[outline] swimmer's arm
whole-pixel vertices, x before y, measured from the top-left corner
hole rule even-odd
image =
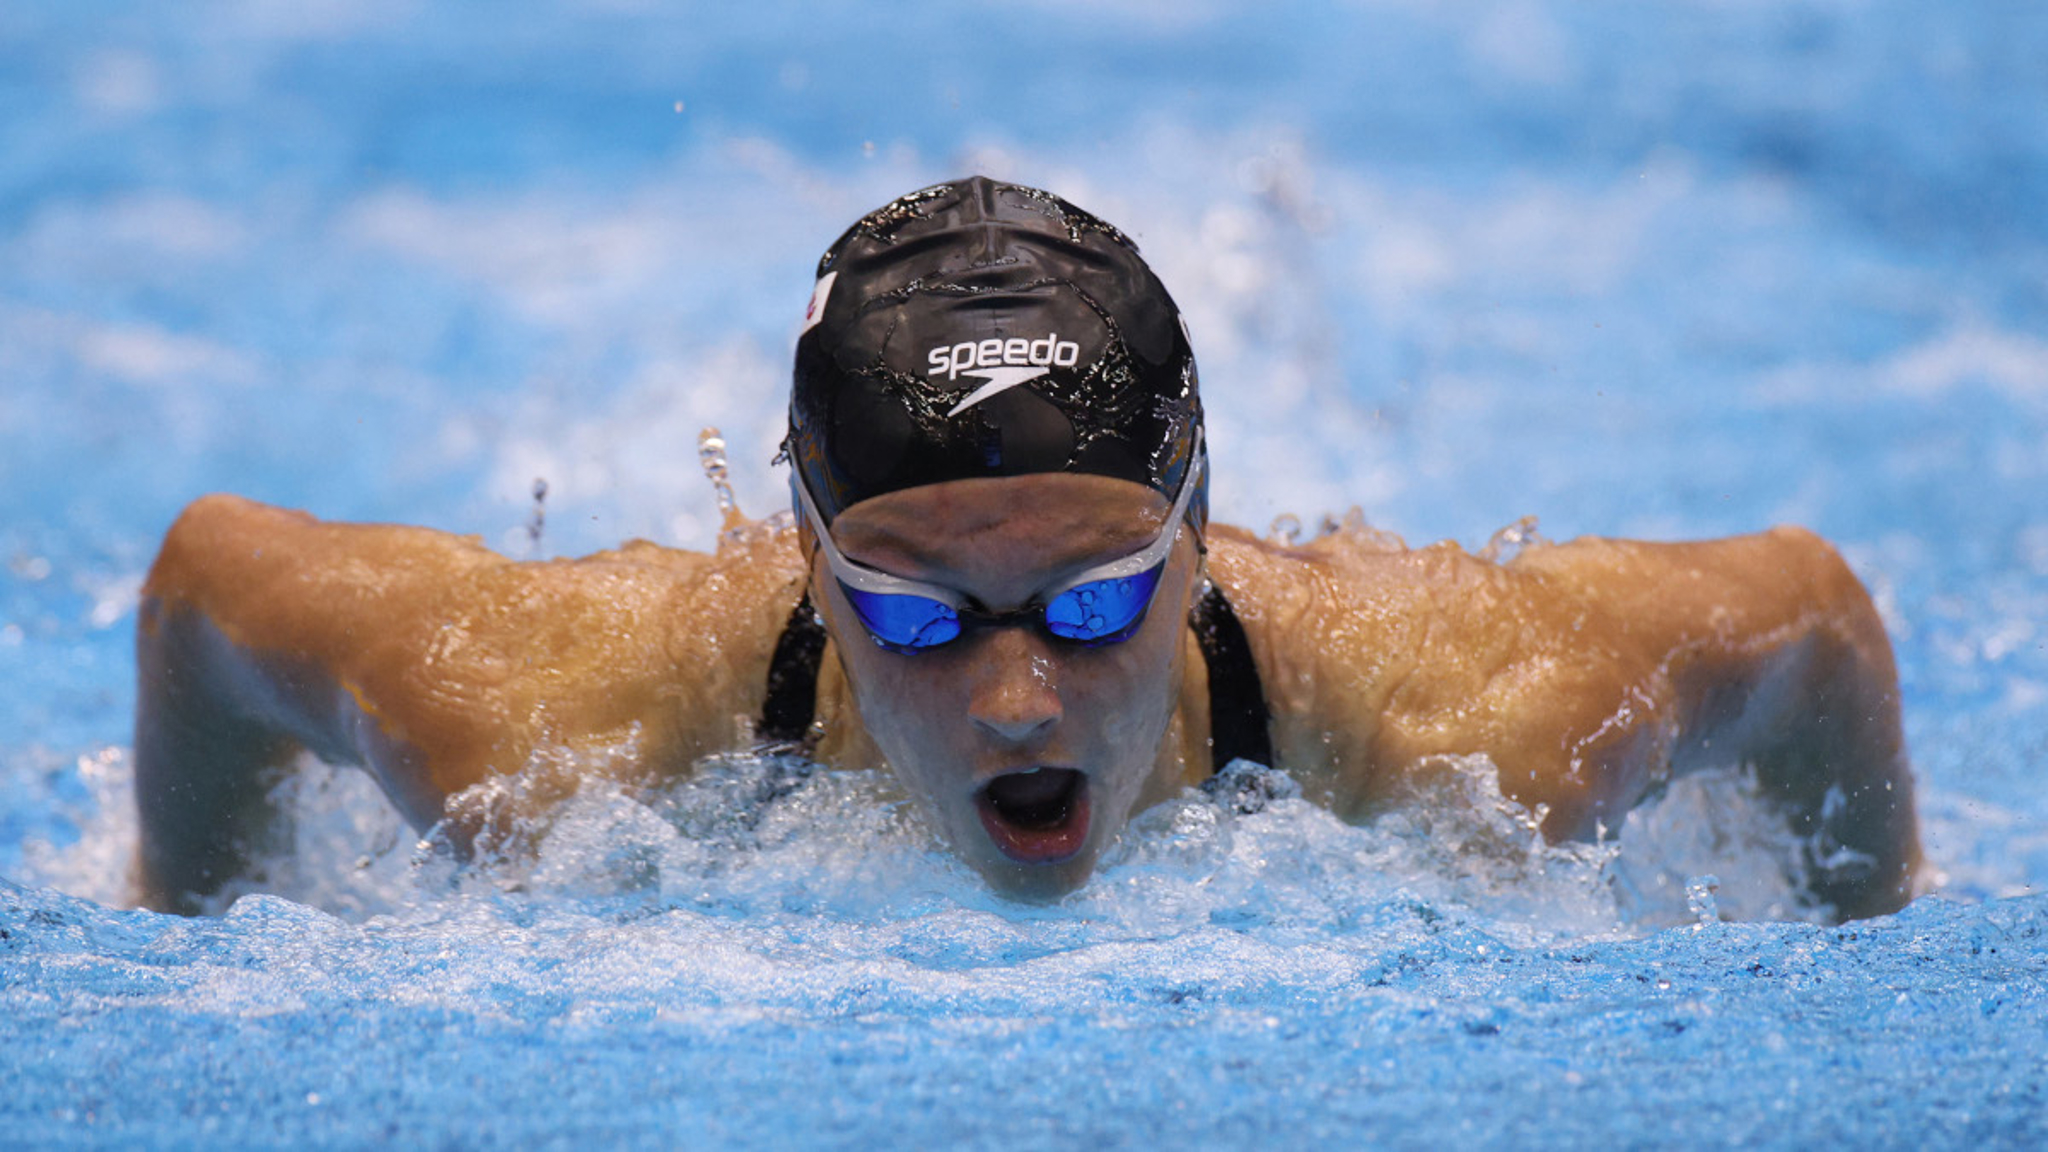
[[[331,762],[365,764],[413,826],[424,829],[440,817],[445,798],[492,773],[523,769],[538,745],[604,749],[621,772],[682,763],[735,739],[736,716],[756,709],[767,649],[794,595],[792,576],[773,554],[731,562],[641,545],[575,562],[512,563],[466,538],[405,526],[333,524],[229,496],[197,501],[172,528],[145,587],[138,635],[137,792],[142,831],[136,879],[145,903],[176,908],[242,871],[248,846],[261,840],[270,816],[267,798],[278,768],[303,747]]]
[[[1909,899],[1920,856],[1909,765],[1905,756],[1895,663],[1882,621],[1865,589],[1835,551],[1809,531],[1783,528],[1750,536],[1687,545],[1591,540],[1526,551],[1505,570],[1538,581],[1521,610],[1560,671],[1556,698],[1534,697],[1567,722],[1560,734],[1564,755],[1545,764],[1551,798],[1563,809],[1606,813],[1606,825],[1673,774],[1707,766],[1752,765],[1763,789],[1790,809],[1796,830],[1811,839],[1816,893],[1848,917],[1891,911]]]
[[[309,516],[228,496],[212,496],[194,502],[170,529],[142,592],[137,641],[136,783],[140,839],[135,880],[144,904],[190,911],[189,894],[209,892],[243,871],[245,854],[263,839],[270,821],[268,795],[279,771],[302,747],[333,763],[373,765],[394,802],[416,826],[438,811],[443,794],[412,747],[386,740],[349,693],[341,672],[399,625],[405,606],[427,587],[492,561],[475,542],[416,528],[322,524]]]
[[[1815,885],[1846,916],[1896,908],[1906,897],[1919,854],[1891,649],[1871,599],[1834,551],[1810,533],[1792,529],[1690,545],[1591,540],[1528,549],[1506,566],[1487,563],[1448,543],[1411,551],[1391,538],[1344,532],[1301,548],[1278,547],[1221,527],[1212,530],[1210,567],[1244,618],[1271,706],[1276,754],[1307,788],[1348,818],[1360,818],[1408,793],[1422,769],[1436,757],[1484,754],[1498,767],[1502,792],[1531,809],[1544,808],[1549,838],[1588,838],[1618,829],[1627,812],[1680,770],[1749,763],[1807,834],[1826,828],[1833,841],[1877,861],[1868,874]]]

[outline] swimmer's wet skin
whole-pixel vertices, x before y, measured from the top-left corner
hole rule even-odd
[[[1890,646],[1867,594],[1830,547],[1799,529],[1679,545],[1589,539],[1534,547],[1498,566],[1445,543],[1413,551],[1371,533],[1342,532],[1293,548],[1208,522],[1201,410],[1191,349],[1173,302],[1121,232],[1048,193],[972,178],[909,194],[856,223],[823,258],[796,357],[788,442],[796,529],[732,534],[713,556],[636,543],[575,561],[511,562],[467,538],[401,526],[332,524],[225,495],[197,500],[170,530],[145,588],[138,642],[138,899],[185,912],[244,872],[268,825],[270,776],[301,749],[369,768],[398,809],[422,831],[448,816],[456,843],[466,831],[450,797],[556,749],[652,782],[687,776],[703,756],[779,738],[826,765],[887,768],[961,857],[1007,895],[1048,900],[1080,886],[1135,812],[1203,782],[1235,754],[1273,761],[1345,818],[1365,819],[1437,756],[1484,753],[1552,840],[1596,837],[1685,770],[1746,763],[1808,841],[1813,895],[1847,917],[1892,911],[1913,895],[1920,854]]]

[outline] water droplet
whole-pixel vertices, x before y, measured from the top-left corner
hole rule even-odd
[[[721,514],[721,536],[730,539],[738,539],[745,531],[745,518],[739,509],[729,478],[726,443],[717,427],[706,427],[699,434],[699,454],[700,464],[713,487],[717,506]]]
[[[1537,531],[1537,516],[1525,516],[1495,532],[1479,553],[1479,558],[1494,563],[1505,564],[1510,562],[1527,547],[1547,545],[1551,543]]]
[[[1688,910],[1700,924],[1716,923],[1720,919],[1717,895],[1721,885],[1718,877],[1710,874],[1693,878],[1687,882],[1685,891]]]

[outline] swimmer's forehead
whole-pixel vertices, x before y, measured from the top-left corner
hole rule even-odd
[[[870,498],[845,509],[832,523],[832,535],[844,553],[868,565],[906,573],[967,562],[1012,567],[1059,568],[1119,558],[1146,546],[1157,537],[1172,506],[1158,491],[1132,481],[1086,474],[1050,473],[1010,477],[961,479],[896,491]]]

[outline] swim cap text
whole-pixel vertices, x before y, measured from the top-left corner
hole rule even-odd
[[[1072,367],[1078,363],[1080,351],[1077,342],[1060,340],[1055,333],[1035,340],[990,338],[977,342],[963,342],[931,349],[928,356],[929,376],[955,379],[960,372],[993,367]]]

